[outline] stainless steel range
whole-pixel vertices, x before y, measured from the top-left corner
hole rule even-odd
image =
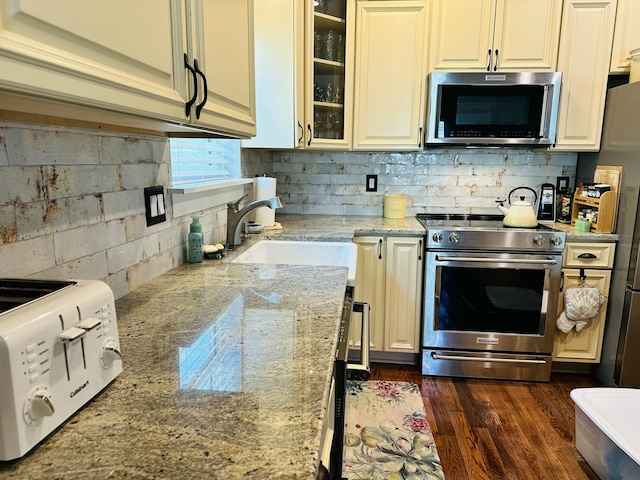
[[[501,215],[440,215],[420,214],[417,218],[426,228],[425,254],[424,315],[422,361],[422,375],[436,375],[546,381],[550,378],[551,360],[555,331],[555,320],[561,277],[561,259],[567,235],[540,224],[537,228],[512,228],[503,226]]]

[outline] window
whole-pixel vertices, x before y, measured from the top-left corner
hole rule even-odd
[[[170,145],[172,188],[190,185],[212,184],[240,178],[240,140],[234,139],[200,138],[171,138]]]

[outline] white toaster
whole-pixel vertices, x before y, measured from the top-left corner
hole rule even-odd
[[[122,365],[113,292],[104,282],[89,280],[59,281],[24,279],[0,279],[0,403],[0,460],[11,460],[24,455],[108,385],[122,370]]]

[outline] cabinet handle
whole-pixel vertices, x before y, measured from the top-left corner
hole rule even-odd
[[[201,76],[203,81],[203,85],[204,97],[201,103],[197,105],[196,110],[196,118],[199,119],[202,110],[207,101],[208,96],[208,92],[206,76],[204,74],[198,67],[198,63],[196,59],[194,59],[194,70]]]
[[[418,259],[418,261],[421,261],[422,259],[422,246],[423,242],[421,238],[419,241]]]
[[[382,246],[383,240],[381,239],[379,239],[379,241],[378,245],[379,249],[378,257],[381,261],[382,257]]]
[[[300,122],[298,120],[297,125],[298,123],[298,127],[301,133],[300,132],[300,136],[298,139],[298,145],[300,145],[302,143],[304,134],[304,128]]]
[[[597,257],[596,255],[588,252],[578,255],[577,259],[578,258],[581,259],[596,259]]]
[[[308,146],[312,145],[311,144],[312,136],[312,130],[310,124],[307,125],[307,126],[309,133],[309,139],[307,145]]]
[[[565,276],[564,272],[561,272],[560,279],[560,286],[559,291],[562,293],[564,289],[564,286]]]
[[[185,105],[186,107],[185,112],[186,110],[186,117],[190,117],[190,110],[196,99],[198,91],[197,84],[197,76],[196,72],[189,63],[187,54],[185,52],[184,57],[184,67],[192,73],[193,83],[194,84],[193,89],[194,92],[192,97],[187,101]]]
[[[422,135],[423,127],[419,127],[419,138],[418,147],[421,148],[422,146]]]
[[[497,71],[498,59],[499,53],[498,49],[495,49],[495,59],[493,71]]]
[[[486,70],[490,72],[491,70],[491,56],[492,52],[491,49],[488,49],[487,58],[487,65]]]

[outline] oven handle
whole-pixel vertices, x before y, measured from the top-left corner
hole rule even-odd
[[[362,314],[360,356],[359,363],[355,364],[347,363],[347,369],[348,377],[352,379],[364,380],[368,380],[370,376],[370,304],[363,302],[354,302],[353,307],[353,312],[357,312]]]
[[[507,258],[497,258],[475,257],[453,257],[436,255],[436,261],[463,262],[493,263],[503,263],[536,264],[549,264],[554,265],[558,262],[554,258],[540,259],[529,259]]]
[[[447,355],[438,354],[432,351],[431,355],[433,359],[438,360],[452,360],[475,361],[489,362],[500,363],[515,363],[538,364],[544,364],[547,362],[543,359],[520,359],[498,358],[491,358],[471,356]]]

